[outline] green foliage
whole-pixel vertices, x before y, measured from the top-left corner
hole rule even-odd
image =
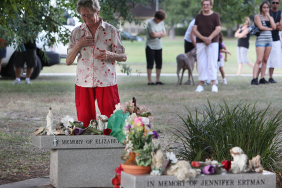
[[[152,142],[148,143],[150,144],[145,144],[144,148],[143,149],[134,151],[135,153],[139,153],[139,155],[137,155],[135,159],[136,159],[136,162],[138,166],[145,166],[145,167],[149,165],[151,165],[152,158],[151,153],[154,149],[154,146]]]
[[[40,38],[44,42],[45,46],[50,46],[60,42],[67,44],[69,39],[70,31],[62,25],[64,21],[65,23],[68,16],[64,11],[67,10],[74,17],[81,19],[75,9],[77,0],[71,0],[67,1],[63,0],[32,0],[34,1],[26,0],[5,0],[0,2],[0,36],[6,41],[6,45],[14,44],[16,46],[23,43]],[[149,0],[99,0],[101,8],[100,15],[105,21],[116,26],[119,24],[119,19],[123,20],[122,24],[126,21],[140,23],[130,12],[130,9],[141,3],[143,6],[148,6]],[[38,33],[44,31],[44,35],[38,38]],[[56,33],[58,37],[54,37]]]
[[[275,114],[269,112],[269,106],[263,110],[257,110],[256,105],[254,104],[247,104],[243,105],[239,103],[233,107],[229,107],[226,102],[224,105],[213,105],[209,102],[200,109],[196,109],[194,116],[187,108],[188,112],[187,117],[182,117],[183,123],[181,126],[174,129],[173,133],[183,145],[183,148],[179,151],[178,156],[182,159],[190,161],[195,159],[200,151],[201,153],[201,160],[205,160],[208,157],[219,161],[228,160],[232,160],[230,153],[230,149],[236,146],[241,147],[249,159],[260,154],[262,161],[263,168],[273,171],[281,171],[281,164],[279,164],[282,159],[281,154],[281,146],[282,140],[280,136],[281,134],[282,116],[282,110],[281,110]]]

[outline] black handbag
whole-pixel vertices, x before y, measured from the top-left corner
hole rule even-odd
[[[251,35],[254,35],[258,37],[260,35],[260,31],[258,27],[253,25],[251,26],[249,26],[248,30]]]

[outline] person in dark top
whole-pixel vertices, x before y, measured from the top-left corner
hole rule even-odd
[[[0,73],[1,71],[1,67],[2,59],[6,57],[5,40],[4,42],[4,40],[0,38]]]
[[[201,4],[203,9],[202,13],[198,14],[195,19],[195,24],[193,28],[193,31],[196,36],[197,60],[197,65],[199,84],[197,87],[196,92],[200,92],[204,91],[203,85],[205,80],[212,80],[212,92],[218,92],[218,87],[216,86],[217,74],[218,66],[217,68],[218,52],[218,48],[219,37],[218,35],[221,30],[221,24],[220,20],[219,15],[211,10],[213,4],[213,0],[201,0]]]
[[[21,74],[22,68],[24,67],[24,63],[26,63],[27,68],[26,72],[26,76],[25,83],[29,85],[31,85],[30,78],[31,75],[34,67],[36,66],[36,45],[35,40],[31,41],[30,41],[20,46],[21,50],[22,51],[18,50],[16,51],[15,56],[15,68],[16,78],[14,82],[12,84],[14,85],[21,84],[20,76]]]
[[[276,83],[276,82],[273,78],[273,76],[274,68],[278,68],[282,67],[281,56],[281,44],[279,35],[279,31],[281,31],[282,29],[282,15],[280,10],[278,10],[279,4],[280,4],[280,0],[272,0],[272,7],[270,11],[270,15],[274,20],[274,21],[276,24],[276,30],[273,30],[272,33],[273,42],[272,43],[272,47],[267,63],[267,68],[269,68],[269,83]]]
[[[253,64],[248,58],[248,54],[249,44],[250,35],[248,29],[248,28],[250,25],[250,18],[246,16],[244,25],[237,30],[234,36],[238,38],[237,53],[238,71],[236,75],[241,75],[243,64],[247,64],[251,67],[253,68],[254,65]]]

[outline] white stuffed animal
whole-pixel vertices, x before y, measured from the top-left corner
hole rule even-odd
[[[238,173],[245,172],[247,160],[248,158],[246,154],[244,154],[243,150],[239,147],[233,147],[230,151],[231,154],[233,158],[233,161],[231,161],[231,167],[230,172],[234,173]]]
[[[176,176],[178,180],[183,181],[188,181],[190,177],[196,177],[197,173],[197,171],[190,166],[189,162],[183,161],[178,161],[176,164],[171,166],[167,171],[167,175],[171,175]]]

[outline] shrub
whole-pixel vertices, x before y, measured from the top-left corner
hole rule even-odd
[[[230,149],[236,146],[241,147],[249,159],[257,155],[261,156],[263,168],[275,172],[281,172],[281,163],[282,159],[281,154],[281,144],[282,110],[281,110],[275,114],[270,113],[269,107],[263,110],[259,110],[256,108],[256,104],[247,104],[243,105],[239,103],[233,107],[229,107],[225,101],[223,105],[212,105],[209,101],[208,104],[203,106],[201,109],[196,109],[194,115],[187,109],[188,112],[187,117],[181,117],[183,124],[173,129],[173,133],[176,137],[178,142],[180,141],[182,145],[178,153],[179,158],[190,161],[194,160],[199,153],[202,161],[207,158],[211,158],[220,162],[224,160],[232,160],[232,156],[230,154]]]

